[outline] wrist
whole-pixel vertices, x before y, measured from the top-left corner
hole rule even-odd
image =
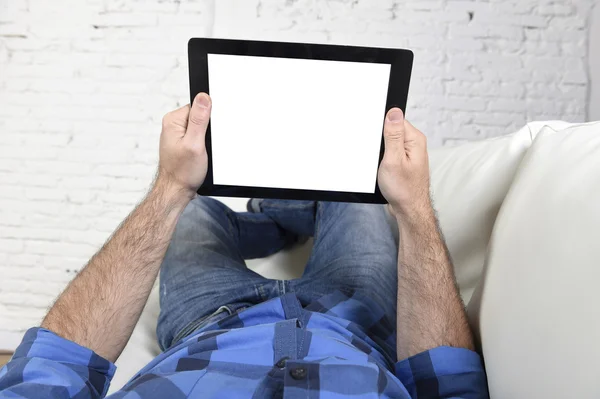
[[[159,176],[155,181],[150,191],[149,196],[158,197],[171,208],[176,209],[184,209],[192,198],[193,199],[196,193],[188,189],[181,187],[165,178]]]
[[[394,215],[398,223],[408,224],[421,223],[425,221],[435,220],[435,212],[430,200],[412,203],[408,206],[403,206],[391,205],[393,215]]]
[[[437,232],[437,219],[435,211],[431,205],[425,206],[419,207],[414,207],[409,210],[406,210],[402,212],[396,212],[395,215],[399,231],[402,235],[421,236],[428,236],[433,232]]]

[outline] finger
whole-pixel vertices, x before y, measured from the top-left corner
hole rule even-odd
[[[195,98],[190,110],[186,134],[186,136],[189,136],[193,139],[200,136],[204,136],[210,119],[212,104],[210,97],[205,93],[199,93]]]
[[[186,105],[168,113],[164,116],[163,121],[163,127],[167,127],[170,125],[175,125],[186,129],[188,124],[188,119],[190,110],[190,106]]]
[[[384,140],[385,150],[384,157],[392,157],[392,159],[398,159],[404,156],[405,129],[403,112],[398,108],[393,108],[388,111],[384,125]]]
[[[416,147],[421,148],[426,147],[427,143],[426,136],[419,130],[412,125],[409,121],[405,120],[404,122],[405,128],[405,149],[408,149],[410,147]]]

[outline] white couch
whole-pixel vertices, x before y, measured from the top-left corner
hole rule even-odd
[[[595,286],[600,283],[600,236],[597,232],[600,225],[600,123],[579,124],[551,121],[530,123],[514,134],[494,139],[466,144],[458,147],[437,149],[430,152],[432,192],[442,229],[455,265],[458,282],[485,361],[491,398],[600,398],[600,384],[597,380],[600,372],[600,316],[600,291]],[[158,294],[154,291],[131,340],[117,364],[118,368],[111,391],[118,389],[136,372],[158,353],[154,332],[158,310]],[[249,267],[270,278],[289,278],[299,276],[311,246],[310,242],[302,247],[261,260],[249,262]],[[227,198],[222,200],[236,210],[245,210],[245,200]]]

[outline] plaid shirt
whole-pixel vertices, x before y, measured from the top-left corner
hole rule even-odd
[[[335,293],[325,296],[303,309],[294,294],[287,294],[223,318],[204,327],[157,357],[111,398],[272,398],[488,398],[487,383],[479,355],[466,349],[439,347],[395,363],[395,332],[377,305],[368,298]],[[86,348],[64,339],[45,329],[33,328],[26,333],[12,360],[0,372],[0,398],[101,398],[105,396],[116,367]]]

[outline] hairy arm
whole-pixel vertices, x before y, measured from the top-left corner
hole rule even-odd
[[[53,306],[43,321],[42,327],[52,331],[65,338],[92,349],[101,356],[114,362],[123,350],[138,320],[154,282],[179,216],[186,204],[185,198],[175,191],[157,185],[127,218],[110,239],[70,284]]]
[[[424,135],[403,118],[401,110],[391,109],[386,118],[384,130],[385,154],[380,167],[378,181],[383,194],[388,201],[392,212],[396,217],[400,234],[398,265],[397,330],[397,350],[399,360],[439,346],[449,346],[474,350],[472,334],[468,324],[465,310],[457,288],[453,267],[430,200],[429,170],[426,140]]]
[[[453,267],[440,231],[432,208],[422,213],[398,218],[400,237],[398,269],[397,326],[397,344],[398,358],[406,358],[437,346],[461,347],[473,350],[474,346],[463,303],[457,288]]]
[[[42,327],[92,350],[114,363],[127,343],[145,305],[180,215],[203,181],[207,171],[207,161],[204,139],[211,108],[210,98],[205,94],[199,94],[191,107],[187,106],[167,114],[164,119],[161,137],[159,170],[153,187],[145,198],[125,220],[103,247],[99,250],[59,297],[42,322]]]

